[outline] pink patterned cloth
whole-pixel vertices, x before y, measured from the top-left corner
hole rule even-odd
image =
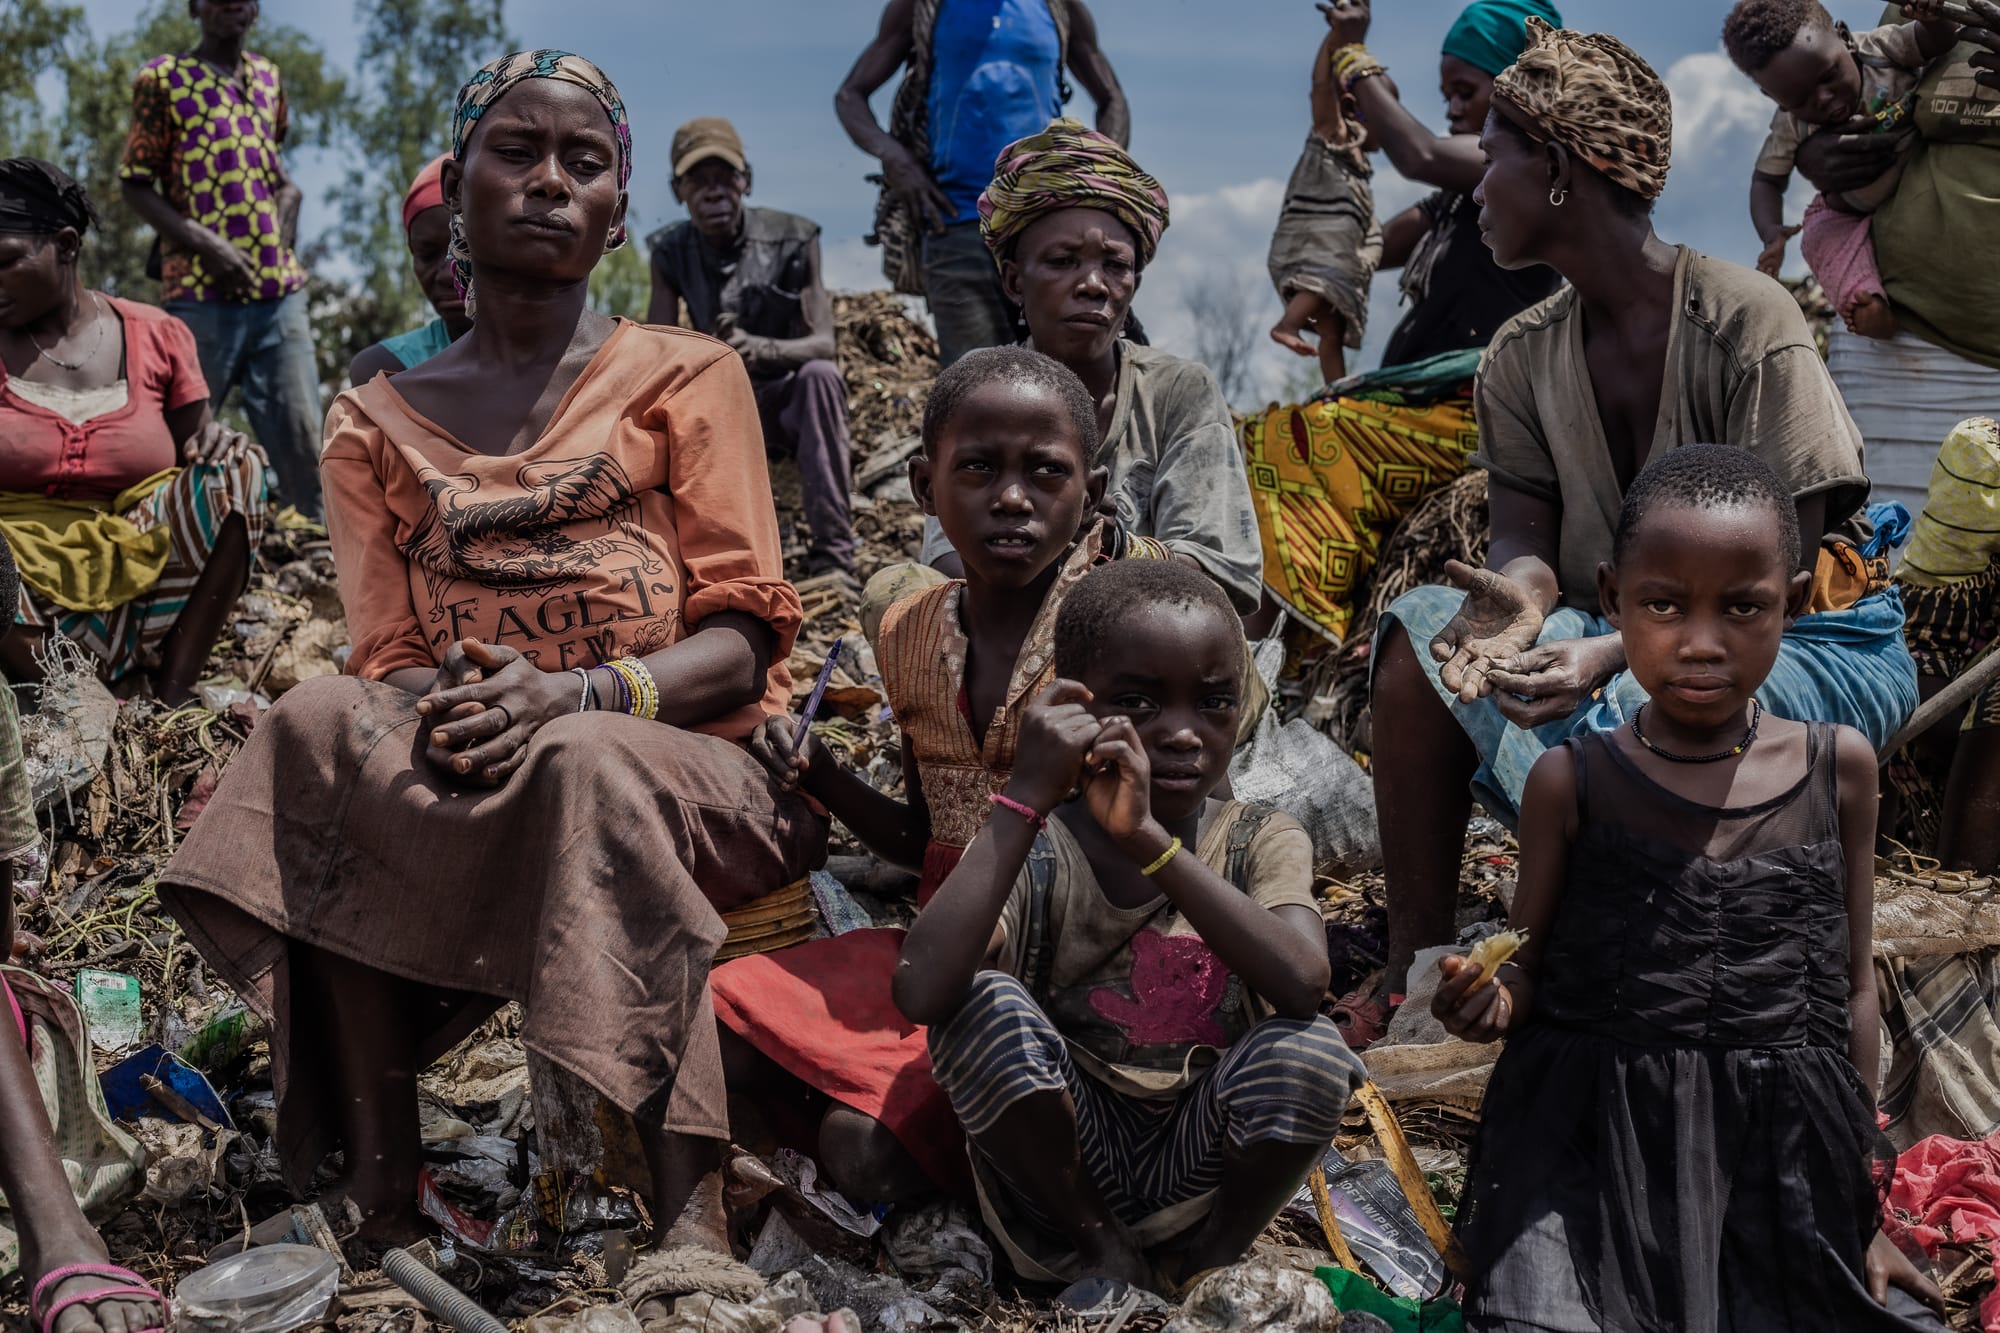
[[[1886,294],[1873,248],[1870,216],[1844,212],[1828,205],[1821,196],[1815,196],[1802,221],[1801,248],[1805,259],[1836,310],[1845,316],[1861,298]]]

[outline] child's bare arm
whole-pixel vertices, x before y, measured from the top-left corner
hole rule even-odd
[[[1310,82],[1310,107],[1313,133],[1330,142],[1339,142],[1343,118],[1341,102],[1344,91],[1333,73],[1333,57],[1342,44],[1330,30],[1315,53]]]
[[[1838,784],[1840,834],[1847,867],[1846,899],[1849,961],[1850,1056],[1873,1100],[1879,1077],[1879,1005],[1873,964],[1872,917],[1874,902],[1874,860],[1879,784],[1876,756],[1866,737],[1849,727],[1839,727],[1834,731]]]
[[[1567,746],[1547,751],[1533,766],[1524,788],[1519,836],[1520,852],[1517,883],[1508,926],[1526,938],[1509,962],[1503,963],[1492,984],[1475,988],[1477,973],[1460,958],[1448,956],[1439,962],[1443,980],[1432,1001],[1432,1012],[1453,1033],[1468,1041],[1487,1042],[1499,1039],[1523,1021],[1530,1010],[1540,962],[1561,898],[1570,850],[1578,832],[1576,768]]]
[[[1782,265],[1788,240],[1798,231],[1798,227],[1787,227],[1783,219],[1784,196],[1790,180],[1759,172],[1754,174],[1750,194],[1750,213],[1759,238],[1765,244],[1756,267],[1768,276],[1776,277]]]
[[[949,1018],[962,1004],[976,972],[993,956],[999,921],[1035,839],[1036,825],[1010,808],[996,806],[994,814],[909,930],[893,980],[891,992],[899,1010],[913,1023],[932,1025]],[[1058,680],[1025,711],[1015,767],[1005,792],[1008,800],[1045,816],[1074,786],[1086,751],[1101,726],[1085,706],[1090,692],[1077,682]]]
[[[870,850],[893,864],[907,868],[920,867],[930,834],[930,815],[922,797],[921,784],[913,777],[916,767],[907,736],[903,742],[903,765],[910,802],[895,801],[838,762],[817,736],[810,735],[800,744],[796,735],[796,719],[773,716],[753,737],[749,749],[785,792],[797,790],[815,799],[852,831]]]
[[[1902,6],[1904,15],[1915,22],[1917,47],[1922,58],[1927,63],[1951,50],[1960,40],[1961,24],[1948,16],[1943,0],[1910,0]]]

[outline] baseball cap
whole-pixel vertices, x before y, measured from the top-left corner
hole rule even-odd
[[[674,177],[680,177],[704,160],[718,159],[741,171],[748,168],[741,140],[733,125],[725,119],[717,117],[703,117],[688,121],[677,129],[672,140],[671,154]]]

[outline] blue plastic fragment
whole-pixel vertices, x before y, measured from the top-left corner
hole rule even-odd
[[[142,1048],[100,1075],[100,1082],[109,1112],[115,1120],[131,1122],[146,1116],[178,1123],[183,1118],[149,1095],[141,1083],[143,1076],[152,1076],[173,1089],[197,1111],[225,1128],[234,1129],[233,1121],[219,1096],[201,1073],[156,1043]]]

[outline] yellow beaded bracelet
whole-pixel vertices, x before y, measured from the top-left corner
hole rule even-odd
[[[628,710],[631,715],[646,720],[654,720],[657,716],[659,697],[657,685],[650,672],[640,660],[632,657],[622,657],[607,664],[625,682],[629,696]]]
[[[1151,877],[1166,866],[1181,852],[1183,845],[1182,841],[1177,835],[1171,841],[1167,849],[1155,860],[1141,870],[1142,875]]]

